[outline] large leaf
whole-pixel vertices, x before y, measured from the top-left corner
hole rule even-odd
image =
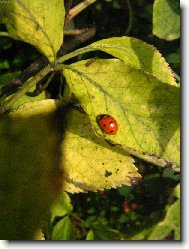
[[[135,68],[141,69],[146,72],[153,75],[158,79],[162,81],[172,85],[176,85],[176,83],[172,72],[165,60],[156,48],[138,39],[131,37],[113,37],[115,38],[110,38],[98,41],[93,43],[84,49],[96,50],[100,50],[120,59],[131,66]]]
[[[51,100],[47,100],[34,103],[25,104],[17,110],[13,112],[8,116],[4,115],[0,117],[0,193],[0,239],[17,240],[32,239],[38,230],[47,220],[52,202],[56,197],[61,188],[62,176],[61,171],[58,169],[60,156],[60,144],[62,140],[62,129],[59,122],[60,116],[55,102]]]
[[[63,41],[63,32],[65,13],[63,0],[57,0],[49,1],[41,0],[37,1],[27,0],[15,0],[13,1],[6,1],[6,3],[2,1],[0,3],[0,15],[2,15],[2,19],[1,22],[5,24],[7,28],[9,34],[12,38],[24,41],[29,43],[34,46],[40,51],[52,62],[56,56],[56,54],[60,47]]]
[[[66,117],[67,123],[66,130],[64,134],[64,142],[62,145],[62,164],[64,172],[64,178],[63,189],[69,192],[79,192],[94,191],[112,188],[115,188],[122,185],[131,185],[133,180],[140,180],[141,176],[137,173],[137,169],[133,164],[133,160],[126,152],[118,150],[115,146],[113,146],[96,136],[91,126],[89,118],[84,114],[76,110],[72,110],[67,113]]]
[[[142,158],[145,153],[156,155],[157,162],[164,159],[165,165],[173,166],[172,163],[179,164],[180,154],[179,126],[180,124],[180,92],[179,88],[162,82],[147,73],[129,66],[120,60],[114,59],[108,60],[97,60],[89,65],[89,61],[84,61],[78,62],[66,67],[64,71],[64,75],[71,89],[83,108],[90,117],[90,120],[96,132],[112,143],[120,145],[125,149],[131,153]],[[109,135],[103,132],[99,126],[97,120],[98,116],[104,114],[110,115],[116,119],[118,124],[118,131],[116,135]]]
[[[178,0],[155,0],[153,8],[153,33],[157,36],[162,39],[168,40],[172,40],[176,39],[180,37],[180,1]]]

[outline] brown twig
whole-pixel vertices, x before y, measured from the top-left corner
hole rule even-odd
[[[78,47],[83,43],[91,39],[91,38],[95,36],[96,32],[96,27],[94,26],[91,27],[86,29],[86,31],[77,36],[75,36],[72,40],[67,43],[63,44],[65,45],[61,47],[58,53],[58,57],[60,57],[68,53]]]
[[[68,30],[64,30],[64,35],[68,35],[73,36],[79,35],[87,31],[89,29],[87,28],[82,28],[84,29],[80,29]]]
[[[71,9],[70,10],[66,18],[65,26],[66,26],[70,23],[73,18],[86,8],[90,5],[94,3],[97,0],[84,0],[84,1],[75,6]]]

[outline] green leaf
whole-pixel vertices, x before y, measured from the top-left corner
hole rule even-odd
[[[53,221],[55,217],[62,217],[70,213],[71,211],[72,213],[73,207],[71,203],[71,200],[68,194],[67,193],[62,191],[58,199],[52,207],[51,212],[51,216],[52,216],[51,220]]]
[[[94,50],[100,50],[109,54],[123,61],[127,64],[135,68],[140,69],[143,71],[153,75],[161,81],[173,85],[177,85],[172,72],[170,68],[165,60],[156,48],[138,39],[130,37],[113,37],[115,38],[110,38],[98,41],[93,43],[83,50],[89,49]]]
[[[71,221],[69,217],[67,216],[65,217],[58,222],[57,223],[54,227],[52,233],[52,240],[72,240],[73,238],[73,226]]]
[[[180,38],[180,1],[178,0],[155,0],[153,8],[153,34],[157,36],[162,39],[164,39],[169,41]]]
[[[64,179],[63,186],[64,190],[72,193],[92,191],[114,188],[123,185],[132,185],[132,178],[140,180],[141,176],[137,172],[137,168],[133,165],[134,160],[125,152],[118,149],[100,138],[96,136],[91,126],[90,121],[86,114],[81,113],[77,110],[70,110],[66,115],[67,124],[65,129],[64,138],[64,142],[62,145],[62,165],[64,173]]]
[[[165,217],[163,221],[159,222],[154,228],[152,232],[148,238],[148,240],[162,240],[172,232],[174,232],[174,240],[180,240],[180,201],[179,199],[173,203],[169,208]]]
[[[95,238],[93,230],[89,230],[88,234],[87,232],[86,240],[94,240]]]
[[[13,240],[31,240],[42,225],[48,221],[51,204],[52,204],[60,190],[61,186],[57,182],[62,181],[62,175],[59,169],[60,150],[59,150],[62,139],[62,124],[56,102],[52,100],[46,100],[24,105],[8,115],[1,115],[0,120],[0,187],[1,191],[0,200],[0,228],[0,239]]]
[[[126,236],[125,235],[124,240],[147,240],[148,237],[150,233],[153,229],[154,226],[149,226],[151,227],[146,227],[140,231],[137,231],[134,235],[130,236]]]
[[[63,41],[63,31],[65,14],[64,3],[62,0],[45,1],[45,0],[34,1],[30,0],[16,0],[14,1],[0,2],[0,14],[3,17],[1,22],[6,25],[9,34],[12,38],[20,40],[29,43],[34,46],[50,60],[48,61],[53,61]]]
[[[107,240],[105,241],[112,240],[120,240],[122,236],[119,232],[118,230],[112,229],[105,225],[100,222],[96,222],[91,225],[91,226],[95,236],[95,240]]]
[[[164,167],[168,165],[176,170],[180,170],[178,166],[180,158],[180,138],[179,134],[180,118],[180,89],[175,86],[161,82],[154,77],[138,69],[133,68],[121,61],[116,59],[111,59],[107,60],[97,60],[89,65],[88,60],[75,63],[69,66],[65,66],[64,75],[70,88],[80,103],[84,110],[89,116],[92,124],[97,134],[119,147],[123,150],[161,166],[161,162],[164,162]],[[118,131],[116,135],[110,135],[103,132],[99,126],[97,118],[102,114],[106,114],[116,118],[118,125]],[[153,162],[154,154],[156,158]],[[143,157],[146,152],[146,158]]]

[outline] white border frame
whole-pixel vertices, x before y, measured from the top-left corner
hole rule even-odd
[[[181,150],[182,149],[182,195],[182,230],[181,228],[182,236],[182,242],[172,241],[159,241],[155,242],[147,241],[133,241],[107,242],[103,241],[99,242],[87,241],[84,242],[80,241],[72,242],[38,241],[25,242],[17,241],[13,242],[5,241],[0,240],[0,249],[20,249],[24,248],[33,249],[50,248],[54,247],[63,249],[75,247],[84,249],[85,248],[95,248],[100,246],[107,247],[105,246],[114,248],[115,246],[121,248],[136,248],[155,249],[161,247],[161,249],[175,248],[178,249],[178,248],[189,249],[189,188],[189,165],[186,163],[189,162],[189,151],[186,150],[189,148],[189,129],[189,45],[189,0],[181,0],[182,18],[181,25],[182,23],[182,75],[181,79],[182,91],[182,142]]]

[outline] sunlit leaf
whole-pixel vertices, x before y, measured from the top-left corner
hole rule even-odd
[[[64,5],[64,1],[60,0],[47,1],[43,0],[36,1],[28,0],[16,0],[12,1],[0,1],[0,14],[2,18],[1,22],[5,24],[9,34],[12,38],[20,40],[29,43],[37,48],[41,52],[51,61],[55,59],[57,51],[58,51],[63,41],[63,31],[65,14]]]
[[[128,37],[118,37],[110,38],[98,41],[91,44],[86,48],[91,48],[91,50],[100,50],[112,55],[123,61],[127,64],[135,68],[140,69],[145,72],[151,74],[161,81],[172,85],[176,85],[176,83],[172,72],[170,68],[165,60],[156,48],[138,39],[132,37]]]
[[[148,153],[145,159],[150,161],[155,154],[156,158],[153,163],[158,164],[163,162],[165,166],[179,170],[178,166],[180,158],[180,138],[179,134],[180,118],[180,88],[161,82],[154,77],[142,71],[129,66],[120,60],[113,59],[107,60],[97,60],[89,65],[89,61],[81,61],[66,67],[64,71],[64,75],[71,89],[85,111],[89,116],[93,127],[98,134],[117,146],[121,145],[122,149],[139,157],[144,158],[144,153]],[[98,122],[98,116],[104,114],[109,115],[115,118],[118,124],[118,132],[114,135],[107,134],[100,129]]]
[[[91,126],[89,118],[84,114],[76,110],[69,111],[66,116],[67,124],[64,136],[64,142],[62,145],[62,154],[63,152],[62,164],[64,172],[64,176],[63,189],[69,192],[79,192],[94,191],[113,188],[123,185],[131,185],[133,179],[140,179],[141,177],[137,172],[137,170],[133,163],[134,161],[126,152],[118,150],[115,146],[111,146],[110,144],[96,136]]]

